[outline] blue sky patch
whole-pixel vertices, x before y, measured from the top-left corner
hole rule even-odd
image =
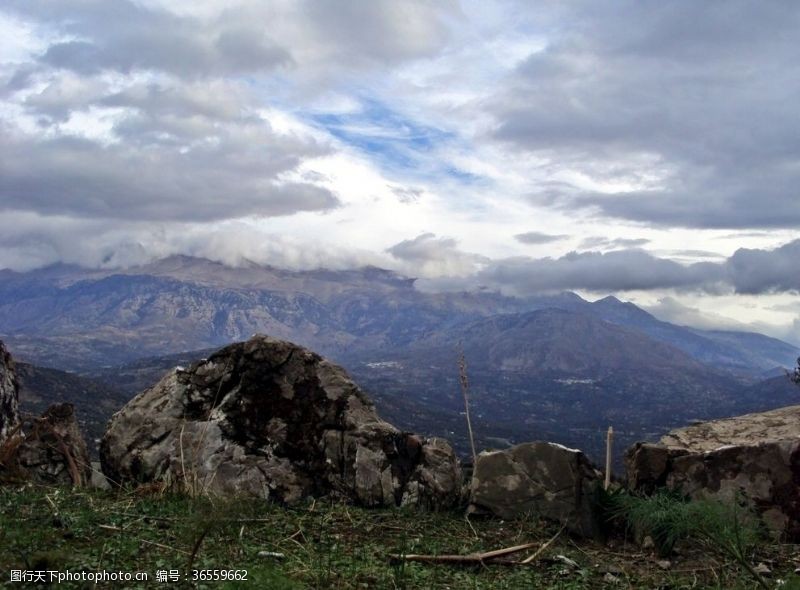
[[[349,113],[317,113],[308,115],[308,119],[341,141],[361,151],[385,171],[413,176],[419,179],[448,177],[462,183],[473,183],[479,180],[478,176],[459,169],[432,155],[438,147],[459,141],[456,134],[433,126],[423,124],[406,117],[377,100],[361,100],[362,110]]]

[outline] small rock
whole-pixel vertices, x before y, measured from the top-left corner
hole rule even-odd
[[[102,472],[100,462],[93,461],[91,464],[91,474],[89,482],[89,486],[96,489],[108,490],[112,489],[108,481]]]
[[[579,564],[573,560],[563,555],[558,554],[553,558],[559,561],[572,568],[576,569],[580,568]]]
[[[658,567],[664,570],[666,570],[670,569],[672,565],[671,561],[667,560],[660,560],[656,562],[656,563]]]
[[[762,575],[766,575],[771,573],[771,569],[766,564],[762,562],[757,565],[754,569],[757,573]]]
[[[603,570],[604,571],[613,575],[619,575],[625,572],[617,565],[612,563],[605,566]]]
[[[621,582],[620,578],[614,575],[609,572],[608,572],[604,575],[603,580],[608,583],[617,584]]]

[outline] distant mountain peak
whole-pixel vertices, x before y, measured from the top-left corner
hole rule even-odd
[[[609,295],[596,301],[593,303],[604,304],[614,304],[623,305],[630,302],[624,302],[619,299],[613,295]]]
[[[590,303],[595,309],[599,308],[615,314],[623,314],[631,318],[645,319],[658,321],[654,316],[631,302],[627,301],[623,301],[612,295],[610,295]]]
[[[162,258],[153,260],[141,265],[137,265],[137,268],[149,270],[163,268],[182,268],[201,265],[204,266],[228,266],[222,263],[205,258],[181,254],[175,254]]]

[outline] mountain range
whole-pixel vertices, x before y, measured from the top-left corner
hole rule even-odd
[[[0,271],[0,334],[17,358],[33,365],[26,378],[30,399],[71,398],[91,407],[93,425],[129,396],[154,382],[167,368],[205,356],[209,350],[260,332],[302,344],[344,365],[377,402],[380,411],[399,426],[452,438],[461,450],[466,450],[457,362],[461,350],[467,361],[476,432],[483,447],[540,438],[582,447],[596,457],[602,449],[605,427],[613,424],[623,445],[638,439],[653,438],[692,419],[707,419],[799,402],[800,391],[783,378],[762,381],[793,365],[800,351],[790,344],[756,333],[698,330],[661,321],[640,308],[611,296],[590,303],[572,292],[517,299],[492,292],[424,293],[413,280],[382,269],[292,271],[251,264],[231,267],[203,259],[176,256],[126,270],[101,270],[59,265],[28,272]],[[53,371],[72,372],[71,378],[60,378]]]

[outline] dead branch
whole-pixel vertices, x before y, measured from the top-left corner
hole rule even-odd
[[[554,536],[544,544],[534,553],[530,556],[523,560],[521,563],[525,564],[529,564],[535,561],[545,550],[551,546],[554,541],[558,538],[565,528],[566,524],[564,524]]]
[[[109,525],[99,524],[98,527],[99,528],[106,530],[117,532],[119,532],[123,531],[123,529],[119,527],[113,525]]]
[[[539,544],[534,542],[496,550],[480,553],[475,553],[464,555],[446,555],[396,554],[392,554],[388,557],[393,561],[408,561],[430,563],[450,563],[479,564],[489,560],[519,552]]]
[[[79,488],[84,486],[83,478],[72,454],[66,444],[63,437],[53,429],[52,432],[58,442],[59,447],[58,450],[65,458],[67,462],[68,470],[74,486]]]

